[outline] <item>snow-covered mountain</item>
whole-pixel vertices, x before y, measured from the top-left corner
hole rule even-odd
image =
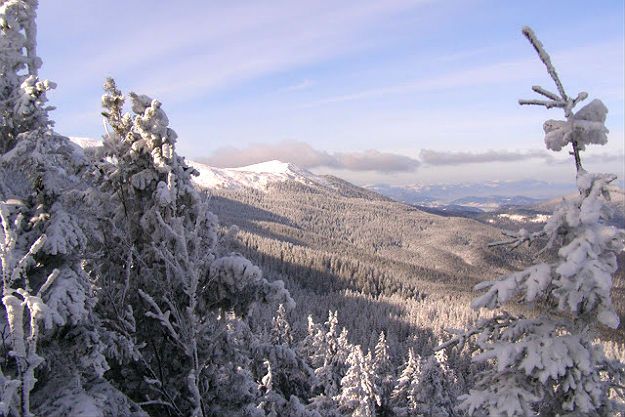
[[[202,188],[211,189],[222,189],[235,190],[249,188],[260,190],[266,190],[270,184],[279,183],[289,181],[294,181],[306,184],[313,184],[323,186],[329,186],[327,180],[295,165],[291,163],[274,160],[238,168],[216,168],[197,162],[189,161],[189,164],[195,168],[200,174],[195,180],[196,184]]]

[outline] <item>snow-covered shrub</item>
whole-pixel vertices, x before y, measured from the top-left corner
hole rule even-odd
[[[390,401],[391,395],[395,381],[395,369],[392,360],[389,346],[384,332],[380,332],[377,342],[374,349],[373,364],[376,385],[378,389],[380,397],[379,405],[377,411],[381,415],[385,415],[390,412]]]
[[[446,345],[464,341],[471,336],[476,336],[479,353],[473,360],[492,365],[480,374],[476,386],[462,398],[462,405],[470,415],[501,415],[514,416],[541,415],[610,415],[616,411],[617,404],[609,400],[610,390],[617,387],[622,390],[623,365],[607,359],[600,345],[594,343],[594,329],[601,324],[616,329],[620,322],[611,302],[612,276],[617,268],[616,255],[624,249],[625,232],[607,224],[607,206],[615,175],[587,173],[582,166],[581,153],[589,144],[605,144],[607,139],[605,123],[607,108],[600,100],[594,100],[576,112],[575,106],[589,96],[584,91],[573,98],[566,93],[549,57],[531,29],[524,27],[523,32],[538,53],[557,89],[557,94],[538,86],[531,87],[547,100],[521,100],[520,104],[541,105],[547,108],[563,108],[565,120],[550,120],[544,123],[545,143],[548,149],[558,151],[570,144],[576,167],[578,195],[563,200],[540,232],[530,233],[525,230],[508,234],[511,239],[494,244],[509,244],[516,247],[524,243],[544,242],[543,252],[554,253],[553,259],[540,262],[496,280],[481,283],[475,288],[486,292],[472,302],[474,308],[495,308],[509,302],[516,302],[535,310],[537,318],[516,317],[505,313],[483,321],[468,332],[455,338]]]

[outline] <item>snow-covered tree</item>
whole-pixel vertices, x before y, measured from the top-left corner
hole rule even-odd
[[[390,401],[391,395],[395,381],[395,377],[394,373],[395,369],[391,361],[391,357],[386,337],[384,332],[380,332],[377,343],[374,349],[374,358],[373,362],[376,385],[380,394],[380,404],[377,413],[380,416],[386,416],[390,411]]]
[[[310,396],[312,387],[316,384],[316,380],[313,369],[308,364],[305,357],[297,352],[292,346],[293,340],[291,332],[291,327],[286,315],[286,307],[281,303],[273,320],[271,336],[259,339],[253,347],[253,353],[257,363],[264,357],[267,364],[271,366],[272,372],[272,385],[274,392],[279,393],[287,402],[291,397],[306,398]]]
[[[41,297],[52,284],[61,271],[54,269],[35,294],[31,288],[30,277],[32,267],[36,264],[35,257],[47,241],[44,234],[27,248],[19,248],[23,243],[21,233],[25,224],[22,212],[12,217],[22,204],[14,200],[13,202],[0,202],[0,219],[3,227],[2,234],[3,240],[0,244],[0,255],[2,274],[3,303],[10,335],[10,342],[12,349],[9,353],[15,360],[15,377],[3,374],[0,389],[0,415],[16,414],[23,416],[30,416],[30,394],[36,383],[35,370],[45,359],[37,353],[40,322],[44,322],[47,328],[52,328],[52,315]],[[8,364],[4,363],[5,371]]]
[[[112,410],[119,415],[141,415],[142,411],[103,378],[108,366],[103,353],[106,347],[102,340],[103,329],[94,311],[97,291],[84,268],[84,260],[91,242],[101,239],[89,208],[94,194],[79,176],[87,162],[66,137],[60,136],[51,130],[52,122],[48,117],[45,93],[54,84],[37,78],[41,61],[36,55],[36,29],[35,20],[37,1],[0,0],[0,197],[1,216],[0,244],[4,309],[0,315],[0,326],[3,330],[2,351],[0,363],[1,409],[7,415],[76,415],[78,409],[87,403],[93,412]]]
[[[324,358],[322,353],[324,350],[324,333],[321,325],[315,322],[310,314],[307,319],[307,333],[304,339],[300,342],[298,351],[307,358],[310,365],[314,368],[320,367],[323,363]]]
[[[607,201],[613,188],[614,175],[589,173],[582,168],[581,152],[590,144],[606,144],[608,131],[604,124],[608,108],[599,100],[594,100],[575,112],[575,107],[589,95],[583,91],[574,98],[568,95],[547,53],[530,28],[524,28],[523,33],[535,49],[555,84],[558,93],[536,86],[531,89],[547,98],[543,100],[521,100],[520,104],[537,105],[564,110],[565,120],[549,120],[544,124],[545,142],[548,149],[558,151],[569,145],[576,165],[578,195],[563,200],[541,231],[532,234],[523,229],[515,233],[508,233],[510,239],[496,244],[509,244],[516,247],[524,243],[544,242],[544,256],[553,253],[552,259],[540,262],[496,280],[479,284],[476,289],[486,291],[472,303],[474,308],[495,308],[511,301],[536,309],[536,318],[515,317],[506,313],[484,321],[445,345],[461,342],[476,334],[479,353],[473,360],[490,364],[479,376],[476,386],[464,397],[462,405],[470,415],[504,415],[511,416],[544,415],[610,415],[615,407],[608,399],[614,373],[623,374],[623,365],[617,366],[605,358],[601,346],[593,343],[594,335],[593,329],[600,325],[616,328],[620,322],[611,302],[612,276],[617,268],[616,256],[624,247],[625,232],[607,224]]]
[[[353,344],[349,340],[349,331],[344,326],[341,331],[337,340],[337,347],[336,362],[338,365],[338,371],[340,375],[344,375],[347,370],[348,366],[348,359],[350,354],[353,349]]]
[[[298,397],[294,395],[284,395],[275,389],[271,361],[266,361],[265,365],[267,369],[267,373],[262,379],[259,385],[259,389],[262,394],[261,400],[258,408],[265,412],[265,417],[321,417],[319,413],[301,403]]]
[[[47,80],[39,80],[38,71],[41,66],[41,60],[36,53],[36,26],[35,19],[38,0],[1,0],[0,6],[0,153],[4,153],[14,147],[19,135],[39,129],[45,129],[53,124],[48,117],[48,111],[53,108],[46,105],[46,91],[55,88],[55,84]]]
[[[400,416],[408,415],[417,411],[416,396],[412,393],[419,385],[421,381],[421,358],[414,353],[412,349],[409,349],[406,363],[397,380],[391,395],[391,402],[394,412]]]
[[[444,417],[454,415],[453,404],[450,394],[450,387],[453,383],[455,378],[447,366],[447,358],[444,350],[440,350],[425,360],[421,368],[418,383],[413,379],[411,383],[409,398],[409,402],[410,406],[415,408],[419,415],[430,417]]]
[[[288,320],[286,310],[283,304],[280,304],[277,311],[275,316],[272,321],[271,340],[273,344],[278,345],[285,345],[290,347],[293,343],[293,338],[291,326]]]
[[[373,360],[371,354],[363,355],[360,346],[355,346],[349,356],[348,360],[349,368],[346,374],[341,381],[341,390],[337,398],[341,410],[345,416],[362,417],[374,417],[376,414],[376,407],[380,407],[380,395],[375,383],[375,372]]]
[[[284,398],[273,390],[273,378],[271,364],[268,360],[263,363],[267,369],[266,375],[262,378],[258,388],[262,394],[261,401],[258,408],[264,411],[267,417],[278,417],[278,412],[277,410],[283,407],[285,402]]]
[[[315,362],[322,364],[315,369],[315,374],[318,380],[318,384],[322,388],[325,395],[332,397],[339,393],[341,380],[345,373],[347,365],[342,359],[344,357],[343,352],[339,349],[338,338],[338,320],[337,311],[334,312],[330,311],[328,319],[324,324],[325,333],[323,337],[322,347],[321,351],[317,353],[317,358],[315,358]]]
[[[455,380],[453,372],[448,368],[446,354],[441,350],[423,360],[410,349],[407,361],[399,377],[391,395],[393,410],[397,416],[454,416],[453,396],[451,394],[451,387]]]
[[[98,167],[107,212],[102,225],[108,240],[104,256],[93,264],[94,274],[107,286],[109,295],[102,306],[102,313],[131,348],[137,387],[133,395],[143,395],[145,401],[179,415],[230,415],[254,408],[259,394],[250,367],[255,339],[243,319],[254,304],[261,301],[293,303],[280,280],[270,283],[263,278],[260,269],[238,254],[224,252],[220,249],[217,219],[208,209],[208,197],[197,192],[190,179],[196,172],[175,151],[176,135],[158,101],[142,95],[130,94],[132,114],[123,111],[125,98],[112,80],[106,82],[102,105],[110,131],[104,138],[104,157]],[[128,379],[128,370],[119,364],[120,378]]]
[[[323,393],[312,398],[307,408],[317,413],[323,417],[343,417],[342,413],[339,410],[339,406],[334,398],[326,396]]]

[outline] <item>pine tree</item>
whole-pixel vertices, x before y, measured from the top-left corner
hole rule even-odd
[[[20,134],[32,132],[40,129],[44,131],[54,123],[48,117],[48,111],[54,108],[44,105],[47,101],[46,92],[51,89],[55,88],[55,84],[47,80],[41,81],[38,77],[38,71],[41,66],[41,60],[36,53],[36,19],[37,0],[1,0],[0,6],[0,153],[5,153],[14,147]]]
[[[389,349],[384,332],[380,332],[377,343],[374,350],[374,373],[376,377],[376,385],[380,394],[380,404],[376,414],[379,416],[384,416],[390,413],[390,399],[395,380],[394,367],[392,363]]]
[[[344,374],[345,364],[340,362],[340,351],[338,345],[338,318],[336,310],[333,314],[330,310],[328,319],[324,324],[325,333],[324,335],[322,349],[317,355],[322,357],[322,360],[316,359],[314,361],[322,363],[319,367],[315,369],[315,374],[318,380],[319,386],[323,388],[325,395],[332,397],[338,394],[340,389],[340,381]]]
[[[323,364],[324,338],[324,334],[321,325],[315,322],[310,314],[307,319],[307,334],[300,344],[298,350],[302,355],[306,357],[309,363],[314,370]]]
[[[265,361],[265,365],[267,369],[266,375],[262,378],[259,388],[262,395],[261,401],[258,407],[259,409],[263,410],[265,417],[278,417],[278,412],[277,410],[283,407],[285,402],[284,398],[276,393],[273,389],[272,379],[273,379],[271,364],[269,361]]]
[[[106,83],[103,99],[104,115],[111,130],[104,139],[105,159],[99,164],[100,188],[110,204],[104,206],[109,215],[101,226],[108,238],[104,257],[93,264],[94,273],[109,290],[101,311],[111,326],[132,350],[133,376],[137,381],[135,396],[142,396],[154,406],[178,415],[228,415],[254,409],[259,395],[252,371],[252,351],[257,341],[244,320],[253,304],[264,301],[292,302],[281,281],[270,283],[263,278],[260,269],[238,254],[225,253],[220,249],[217,219],[208,209],[208,198],[194,189],[191,177],[197,174],[175,151],[176,135],[158,101],[142,95],[130,94],[132,113],[123,113],[124,96],[110,78]],[[128,368],[121,360],[116,368],[120,378],[128,379]],[[136,324],[127,318],[132,315]]]
[[[391,404],[396,415],[400,416],[404,416],[416,413],[418,407],[414,391],[418,389],[421,382],[421,359],[419,355],[415,355],[412,349],[409,349],[406,364],[396,382],[396,384],[391,394]]]
[[[445,345],[461,342],[476,334],[479,353],[474,360],[492,365],[480,374],[476,386],[464,397],[462,405],[470,415],[505,415],[510,416],[543,415],[610,415],[614,410],[614,404],[607,400],[614,379],[623,377],[623,365],[607,360],[600,346],[593,343],[595,327],[600,324],[616,328],[620,322],[613,308],[610,295],[612,276],[617,268],[616,256],[624,247],[625,232],[607,224],[605,201],[610,199],[611,184],[617,177],[613,175],[587,173],[582,166],[581,154],[589,144],[605,144],[607,140],[605,123],[607,108],[600,100],[594,100],[575,112],[575,107],[589,95],[583,91],[574,98],[567,94],[549,56],[530,28],[524,28],[523,33],[534,47],[556,86],[557,94],[535,85],[532,89],[547,100],[521,100],[520,104],[562,108],[566,120],[548,120],[544,125],[546,147],[557,152],[570,144],[576,167],[578,195],[563,200],[541,231],[532,234],[523,229],[515,233],[508,233],[511,239],[495,244],[509,244],[516,247],[526,242],[546,241],[543,252],[556,253],[551,261],[540,262],[496,280],[479,284],[475,289],[487,291],[473,302],[473,308],[494,308],[513,301],[535,308],[538,313],[536,318],[517,317],[504,313],[483,322]]]
[[[291,326],[286,316],[286,308],[281,303],[273,320],[271,335],[268,340],[259,337],[253,348],[253,355],[258,361],[262,358],[266,358],[266,362],[271,365],[272,373],[272,382],[274,391],[280,394],[286,401],[293,397],[308,398],[312,387],[316,384],[316,380],[313,369],[309,366],[304,357],[297,352],[292,346],[293,342],[291,331]]]
[[[0,380],[2,411],[9,415],[27,416],[33,413],[52,416],[72,414],[82,404],[90,403],[91,409],[114,410],[120,415],[142,414],[141,409],[130,401],[103,377],[109,366],[104,356],[103,330],[94,310],[97,290],[92,284],[82,262],[91,243],[100,239],[90,208],[93,193],[79,175],[87,163],[74,149],[68,139],[52,131],[45,94],[54,84],[37,78],[41,60],[36,56],[35,21],[37,1],[0,1],[0,153],[0,219],[1,223],[0,244],[4,308],[0,320],[10,328],[10,337],[3,340]]]
[[[262,379],[259,385],[259,389],[262,394],[258,408],[264,412],[266,417],[321,417],[316,411],[308,408],[302,404],[296,395],[285,395],[277,389],[274,384],[274,375],[272,366],[270,361],[266,361],[265,366],[267,369],[267,373]]]
[[[380,404],[380,395],[376,387],[373,360],[370,353],[363,355],[360,346],[355,346],[351,353],[348,360],[349,368],[346,374],[341,381],[341,390],[337,400],[344,415],[356,417],[372,417],[376,415],[376,409]]]
[[[289,347],[293,345],[293,338],[292,333],[291,326],[287,318],[286,310],[283,304],[280,304],[277,311],[276,315],[272,321],[271,340],[273,344],[278,345],[285,345]]]
[[[411,382],[409,398],[409,404],[414,407],[419,414],[428,417],[445,417],[454,415],[452,400],[450,396],[450,384],[455,380],[447,365],[447,358],[445,352],[442,350],[429,357],[424,361],[423,366],[422,365],[418,384],[414,378]]]
[[[348,358],[350,354],[353,349],[353,345],[349,341],[349,331],[344,326],[341,331],[337,340],[337,345],[336,362],[338,365],[338,373],[343,376],[346,371],[348,366]]]

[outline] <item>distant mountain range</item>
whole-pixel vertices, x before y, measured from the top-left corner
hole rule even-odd
[[[412,205],[443,209],[451,212],[464,211],[491,211],[506,207],[530,206],[574,191],[576,185],[565,183],[555,183],[533,180],[523,180],[521,181],[493,181],[481,183],[473,183],[395,186],[384,184],[370,185],[366,187],[392,199]]]

